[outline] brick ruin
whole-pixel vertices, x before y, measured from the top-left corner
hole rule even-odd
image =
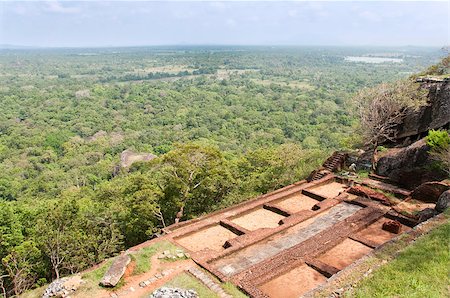
[[[166,228],[164,237],[187,250],[195,262],[222,281],[230,281],[251,297],[299,297],[326,283],[329,278],[378,247],[401,234],[412,229],[419,221],[416,213],[427,208],[434,207],[434,203],[410,197],[412,192],[380,180],[376,175],[363,179],[344,178],[330,171],[341,168],[345,158],[335,154],[331,160],[336,160],[325,176],[312,174],[310,182],[304,180],[238,205],[192,220],[175,224]],[[323,167],[330,164],[330,158]]]

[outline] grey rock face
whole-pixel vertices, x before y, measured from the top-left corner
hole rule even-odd
[[[423,222],[435,216],[438,212],[435,210],[430,208],[426,208],[418,213],[418,220],[419,222]]]
[[[44,293],[42,297],[43,298],[53,297],[58,295],[61,296],[60,293],[62,294],[65,289],[64,288],[64,282],[68,279],[66,278],[62,278],[54,281],[48,286]]]
[[[57,297],[69,297],[70,294],[78,289],[79,286],[84,282],[81,278],[80,276],[76,275],[74,276],[61,278],[54,281],[47,287],[42,297],[42,298]]]
[[[127,254],[125,254],[118,257],[105,274],[99,284],[102,286],[107,287],[112,287],[116,286],[125,272],[127,265],[131,262],[131,257]]]
[[[154,291],[149,297],[150,298],[199,298],[198,294],[194,290],[190,290],[175,288],[162,287]]]
[[[157,157],[157,156],[150,153],[137,153],[131,150],[127,149],[121,153],[120,159],[121,161],[120,166],[123,168],[127,168],[131,166],[134,162],[143,161],[148,161],[153,159]]]
[[[431,129],[437,129],[449,124],[450,120],[450,84],[447,82],[439,82],[435,83],[430,83],[422,84],[422,88],[425,88],[429,90],[428,99],[428,104],[422,107],[417,111],[413,113],[410,113],[406,116],[398,130],[397,137],[402,138],[415,135],[426,132]]]
[[[450,190],[446,190],[448,191],[443,192],[439,198],[438,199],[436,204],[435,209],[437,212],[441,212],[445,211],[445,209],[450,207]]]
[[[389,177],[393,181],[402,186],[409,189],[413,189],[423,183],[431,181],[443,180],[442,173],[427,168],[431,162],[428,152],[429,148],[426,143],[425,138],[424,138],[406,147],[390,149],[379,157],[376,167],[376,173],[377,175]]]

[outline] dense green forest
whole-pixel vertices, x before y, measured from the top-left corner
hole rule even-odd
[[[332,151],[358,144],[360,136],[353,134],[357,121],[349,100],[359,89],[407,77],[439,61],[443,54],[438,48],[393,48],[235,47],[155,47],[142,48],[0,50],[0,296],[18,294],[31,287],[64,275],[80,271],[126,248],[154,237],[164,226],[222,208],[302,179]],[[120,156],[125,149],[156,154],[154,160],[137,162],[130,167],[121,167]],[[383,57],[398,59],[379,63],[352,62],[348,57]]]

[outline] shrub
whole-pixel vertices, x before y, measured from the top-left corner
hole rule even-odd
[[[435,151],[444,150],[448,148],[450,143],[450,137],[447,131],[443,130],[430,130],[426,139],[426,141],[427,145],[431,147],[431,149]]]
[[[379,144],[388,141],[395,141],[397,130],[397,126],[401,124],[406,114],[416,109],[425,102],[426,95],[424,90],[419,87],[409,80],[395,82],[391,84],[382,84],[372,88],[366,88],[359,92],[353,99],[360,122],[360,132],[367,145],[371,145],[375,147]]]
[[[430,154],[431,158],[439,162],[440,168],[444,171],[450,176],[450,137],[447,131],[443,130],[430,130],[426,139],[427,145],[431,147]]]

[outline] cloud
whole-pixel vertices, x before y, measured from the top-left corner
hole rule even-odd
[[[51,0],[53,1],[47,1],[45,10],[49,12],[55,13],[68,14],[75,14],[81,12],[81,9],[78,7],[69,7],[63,6],[60,2],[56,0]]]

